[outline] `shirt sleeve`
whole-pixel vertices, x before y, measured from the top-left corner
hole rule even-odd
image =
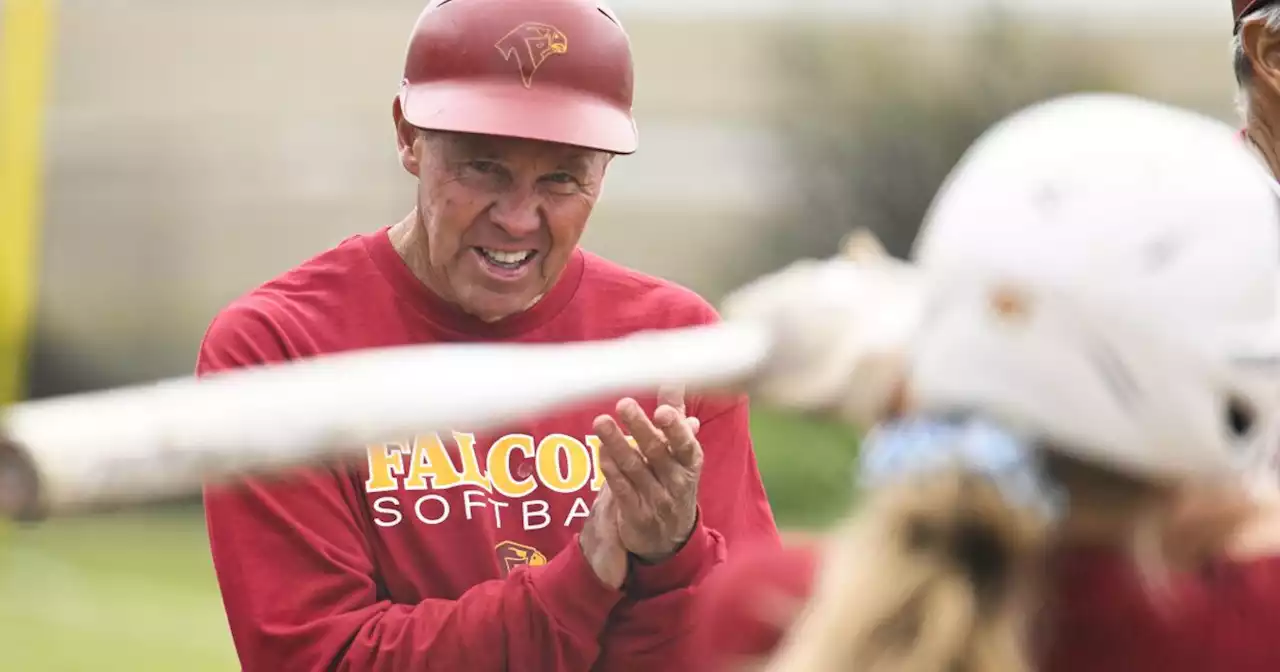
[[[690,668],[708,672],[729,672],[757,667],[775,651],[799,605],[810,598],[817,573],[819,556],[818,547],[808,544],[785,547],[767,544],[742,549],[706,580],[693,607],[689,654]]]
[[[1280,628],[1280,557],[1241,561],[1221,559],[1197,571],[1173,572],[1161,582],[1146,581],[1127,554],[1112,550],[1063,553],[1056,566],[1052,599],[1055,629],[1043,663],[1050,669],[1132,670],[1141,672],[1175,670],[1280,670],[1280,647],[1276,646],[1276,633]]]
[[[599,655],[600,632],[622,594],[600,582],[583,556],[575,539],[545,566],[516,568],[506,579],[481,582],[455,600],[428,599],[416,604],[392,604],[383,588],[371,548],[374,532],[361,512],[364,503],[350,476],[339,470],[306,470],[271,479],[258,479],[205,488],[205,510],[213,562],[232,636],[244,671],[284,671],[465,670],[481,672],[513,669],[559,671],[590,669]],[[217,318],[203,341],[197,367],[198,375],[291,358],[288,341],[262,310],[230,309]]]

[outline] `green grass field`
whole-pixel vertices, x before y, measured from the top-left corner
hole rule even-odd
[[[0,545],[0,669],[27,672],[205,671],[237,669],[207,551],[203,522],[198,509],[178,509],[61,521],[38,528],[11,530]],[[854,439],[843,428],[757,411],[752,424],[760,466],[781,527],[792,529],[814,528],[831,520],[847,504]]]

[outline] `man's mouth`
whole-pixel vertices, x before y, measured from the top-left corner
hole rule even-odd
[[[476,251],[485,261],[494,266],[506,270],[517,270],[529,264],[537,255],[537,250],[504,251],[487,248],[477,247]]]

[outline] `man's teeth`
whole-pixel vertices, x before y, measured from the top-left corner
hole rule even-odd
[[[525,261],[534,254],[534,250],[512,251],[503,251],[481,248],[481,252],[490,260],[496,263],[504,265],[517,265]]]

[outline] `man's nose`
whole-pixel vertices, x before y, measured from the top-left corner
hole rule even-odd
[[[523,238],[537,233],[542,226],[540,210],[542,200],[535,190],[526,188],[514,188],[503,194],[491,209],[491,220],[513,238]]]

